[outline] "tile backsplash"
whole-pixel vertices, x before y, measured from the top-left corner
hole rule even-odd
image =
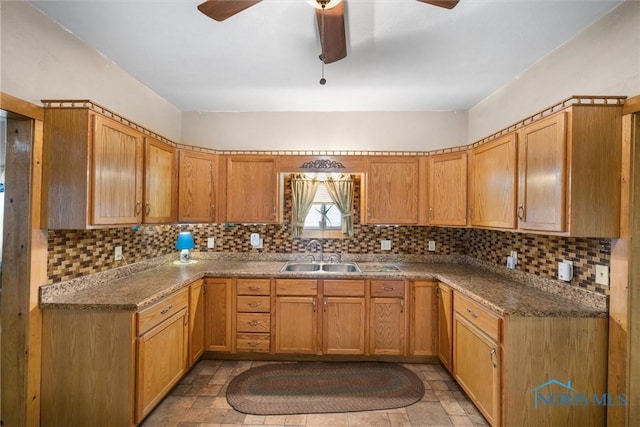
[[[354,237],[345,239],[325,239],[324,253],[420,255],[468,255],[483,261],[505,266],[510,250],[518,251],[518,270],[548,278],[556,278],[557,261],[572,260],[574,265],[574,279],[567,285],[574,286],[608,295],[609,288],[595,283],[595,264],[610,265],[611,239],[580,239],[475,229],[419,226],[374,226],[360,224],[360,211],[354,211]],[[164,255],[178,252],[174,248],[178,231],[189,230],[193,234],[197,252],[302,253],[309,239],[293,239],[290,232],[291,211],[289,186],[285,184],[284,220],[282,224],[195,224],[150,226],[88,230],[50,230],[48,237],[48,284],[55,283]],[[259,232],[265,241],[262,249],[253,249],[250,243],[250,233]],[[122,246],[124,261],[114,261],[114,246]],[[392,240],[391,251],[380,250],[380,240]],[[436,241],[436,252],[429,252],[426,247],[429,240]],[[207,237],[215,237],[215,248],[207,249]],[[360,194],[356,183],[356,195]]]

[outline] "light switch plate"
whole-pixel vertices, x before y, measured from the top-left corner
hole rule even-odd
[[[389,240],[381,240],[381,250],[391,250],[391,241]]]
[[[596,283],[606,286],[609,286],[609,270],[608,266],[602,265],[596,265],[595,267],[596,273],[596,277],[595,279]]]

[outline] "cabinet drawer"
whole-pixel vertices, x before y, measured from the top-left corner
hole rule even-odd
[[[371,280],[371,297],[404,297],[405,291],[405,285],[404,281],[393,281],[375,280]]]
[[[153,305],[138,312],[136,316],[137,322],[137,334],[140,335],[159,324],[181,310],[187,308],[188,304],[188,288],[185,288],[168,297],[167,297]]]
[[[262,333],[238,333],[236,336],[236,350],[239,352],[269,352],[270,348],[270,334]]]
[[[237,320],[237,332],[249,332],[254,333],[259,332],[266,333],[270,332],[270,314],[241,313],[238,313],[236,318]]]
[[[270,295],[270,279],[237,279],[237,295]]]
[[[365,284],[364,280],[325,280],[323,283],[323,292],[325,296],[365,296]]]
[[[500,342],[500,328],[501,318],[473,301],[463,296],[456,292],[454,295],[454,312],[458,312],[459,314],[481,330],[497,342]]]
[[[276,281],[276,295],[308,295],[313,296],[317,295],[318,288],[318,284],[316,280],[302,279],[280,279]]]
[[[237,312],[261,312],[266,313],[270,312],[270,297],[266,296],[237,296]]]

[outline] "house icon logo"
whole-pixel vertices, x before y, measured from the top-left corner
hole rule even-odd
[[[543,406],[571,406],[573,407],[593,405],[606,406],[625,406],[627,402],[625,393],[620,393],[616,394],[607,392],[603,394],[579,392],[572,386],[571,379],[564,383],[556,379],[551,379],[529,390],[529,392],[534,394],[534,409]]]
[[[549,404],[555,401],[558,401],[557,397],[559,397],[561,401],[566,401],[566,397],[569,395],[575,395],[578,391],[572,387],[570,379],[565,384],[556,379],[552,379],[538,386],[531,389],[530,392],[534,393],[534,407],[537,409],[540,403]],[[543,394],[541,390],[552,385],[556,385],[560,387],[566,391],[563,393],[551,393]]]

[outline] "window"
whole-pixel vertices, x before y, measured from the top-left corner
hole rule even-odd
[[[341,230],[342,226],[342,214],[329,195],[325,182],[319,182],[315,196],[308,214],[305,218],[304,225],[304,229],[313,230]]]

